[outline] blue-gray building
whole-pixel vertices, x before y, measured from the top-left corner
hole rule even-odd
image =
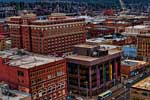
[[[132,58],[136,58],[137,56],[137,47],[134,45],[126,45],[125,47],[124,45],[122,49],[123,53],[124,58],[125,57]]]

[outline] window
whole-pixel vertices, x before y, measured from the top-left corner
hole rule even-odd
[[[49,100],[52,100],[52,95],[50,95],[49,98]]]
[[[24,76],[24,73],[22,71],[18,71],[18,76]]]
[[[148,93],[144,92],[142,92],[142,95],[147,96],[148,96]]]
[[[50,93],[51,93],[53,88],[51,87],[49,87],[47,92]]]

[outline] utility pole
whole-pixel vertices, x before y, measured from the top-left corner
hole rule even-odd
[[[60,1],[61,0],[58,0],[58,12],[56,13],[60,13],[60,3],[59,5]]]

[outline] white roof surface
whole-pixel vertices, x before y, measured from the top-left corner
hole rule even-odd
[[[16,94],[14,95],[18,95],[14,97],[9,96],[9,97],[5,95],[3,95],[1,89],[0,90],[0,99],[4,100],[19,100],[29,97],[28,100],[32,100],[30,99],[30,95],[26,93],[24,93],[14,90],[9,90],[10,92]],[[8,98],[9,98],[10,99],[8,99]]]
[[[129,28],[142,29],[149,27],[145,25],[137,25],[135,26],[131,26],[127,28]]]
[[[4,58],[8,58],[10,59],[9,62],[7,62],[10,66],[14,66],[23,68],[28,69],[33,67],[38,66],[45,64],[46,64],[57,61],[62,59],[64,58],[58,57],[53,57],[41,55],[28,53],[29,54],[22,55],[18,55],[16,51],[10,50],[6,51],[4,51],[0,53],[0,57]]]

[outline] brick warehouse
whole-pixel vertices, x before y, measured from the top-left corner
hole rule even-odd
[[[27,50],[35,53],[48,54],[56,54],[54,53],[61,54],[73,51],[72,50],[72,46],[77,44],[84,43],[86,39],[85,20],[81,18],[69,17],[66,16],[61,14],[54,14],[50,16],[45,20],[38,20],[36,15],[32,14],[27,14],[23,16],[16,16],[8,18],[7,22],[9,25],[10,35],[12,42],[12,47],[23,48]]]
[[[5,82],[9,85],[11,89],[15,89],[20,91],[30,93],[32,98],[32,100],[66,100],[67,94],[67,85],[66,66],[66,60],[60,57],[52,57],[34,54],[29,54],[31,53],[21,50],[13,50],[4,51],[0,53],[0,72],[1,70],[0,77],[0,81],[4,81]]]

